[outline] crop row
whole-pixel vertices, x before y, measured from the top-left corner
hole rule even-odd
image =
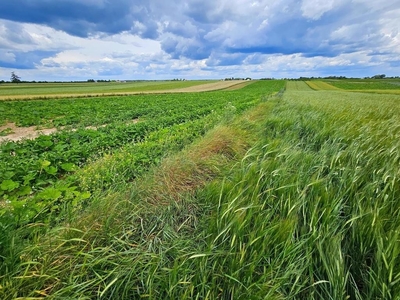
[[[13,121],[20,122],[27,113],[26,108],[20,104],[27,104],[33,115],[36,113],[42,117],[36,120],[48,120],[60,116],[74,121],[71,125],[81,127],[74,131],[62,130],[49,136],[41,136],[34,140],[26,140],[18,142],[8,142],[0,145],[0,195],[1,199],[0,216],[10,218],[16,223],[22,223],[37,218],[40,211],[47,211],[49,203],[59,205],[61,199],[77,202],[90,196],[90,185],[86,185],[86,190],[78,188],[79,182],[65,181],[68,177],[87,164],[106,155],[110,155],[127,144],[137,147],[130,152],[135,153],[136,164],[124,166],[130,180],[141,173],[134,171],[136,167],[144,171],[162,157],[165,148],[158,146],[165,137],[173,132],[177,135],[175,143],[187,143],[203,132],[201,128],[207,127],[207,122],[213,122],[227,114],[242,111],[260,100],[261,95],[271,93],[283,87],[283,82],[260,83],[248,86],[241,91],[167,95],[130,97],[117,97],[60,101],[33,101],[7,102],[8,105],[19,107],[14,115],[9,115]],[[110,124],[96,129],[83,129],[82,125],[100,125],[99,120]],[[176,130],[184,124],[188,125],[181,131],[182,139]],[[136,123],[126,123],[133,118],[140,120]],[[148,145],[152,145],[152,155],[148,151]],[[89,179],[81,178],[81,182],[89,182]],[[107,179],[103,179],[104,186],[108,186]],[[91,109],[98,111],[96,116]],[[165,132],[161,136],[156,132]],[[175,148],[169,144],[166,148]],[[114,176],[108,176],[112,182]],[[151,140],[155,135],[159,138]],[[140,156],[143,160],[136,160]]]
[[[167,115],[176,112],[179,114],[185,111],[192,110],[196,110],[200,108],[209,109],[214,109],[225,105],[223,104],[230,101],[237,101],[237,98],[252,94],[252,90],[256,92],[258,89],[256,83],[254,87],[249,87],[241,91],[223,92],[212,92],[204,94],[189,93],[183,94],[173,94],[141,95],[118,97],[117,96],[80,99],[41,100],[29,101],[0,101],[0,121],[3,125],[7,123],[14,123],[18,126],[60,127],[65,126],[78,127],[103,125],[118,121],[129,122],[138,118],[155,118],[161,115]]]

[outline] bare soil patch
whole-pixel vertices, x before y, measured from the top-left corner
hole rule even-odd
[[[8,124],[1,126],[0,127],[0,131],[8,129],[12,130],[11,131],[11,133],[5,136],[0,136],[0,143],[1,143],[7,140],[12,141],[18,141],[24,139],[34,139],[38,137],[40,135],[49,135],[57,131],[57,129],[55,128],[38,129],[38,127],[36,126],[24,127],[18,127],[13,123],[8,123]]]
[[[201,92],[217,90],[224,90],[230,88],[238,87],[237,89],[241,88],[244,86],[239,86],[244,83],[248,84],[250,82],[243,80],[235,80],[233,81],[222,81],[211,83],[204,84],[190,87],[178,89],[171,90],[168,92]]]
[[[239,83],[235,85],[231,86],[228,86],[230,87],[223,89],[226,90],[237,90],[242,88],[250,84],[251,82],[252,81],[247,81],[245,82]]]
[[[23,127],[19,127],[14,124],[16,123],[8,123],[5,125],[0,126],[0,132],[9,128],[11,132],[5,136],[0,136],[0,143],[7,141],[19,141],[25,139],[29,139],[33,140],[41,135],[49,135],[59,130],[56,128],[49,128],[41,129],[37,126]],[[88,126],[84,129],[89,129],[96,130],[99,128],[107,126],[109,124],[105,124],[97,126]],[[139,119],[134,119],[126,124],[132,123],[134,124],[139,122]],[[65,127],[61,127],[60,130],[66,129]],[[76,131],[76,129],[71,129],[71,131]]]

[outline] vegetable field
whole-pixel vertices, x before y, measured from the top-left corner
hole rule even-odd
[[[46,101],[27,102],[27,112],[22,102],[3,102],[3,112],[15,111],[7,116],[7,122],[21,123],[37,105],[38,117],[25,125],[58,126],[59,132],[36,139],[1,144],[1,185],[2,193],[0,245],[0,299],[11,299],[267,299],[400,299],[400,96],[395,94],[347,91],[338,84],[339,91],[320,84],[313,90],[308,83],[300,81],[257,81],[239,90],[201,93],[77,99],[50,101],[60,109],[46,108]]]
[[[94,183],[82,190],[78,185],[94,178],[76,180],[76,176],[72,176],[87,165],[105,157],[109,157],[117,151],[130,152],[123,160],[127,160],[131,165],[120,178],[121,181],[129,181],[158,161],[171,148],[178,148],[200,136],[217,121],[226,114],[240,112],[260,101],[261,94],[270,93],[283,87],[283,82],[274,82],[267,84],[258,83],[238,92],[216,92],[204,94],[138,95],[130,97],[107,97],[84,99],[17,101],[0,101],[0,119],[22,126],[58,127],[59,131],[49,136],[43,135],[33,140],[23,140],[19,142],[5,142],[0,145],[0,194],[1,199],[0,217],[7,223],[21,225],[27,222],[48,220],[52,216],[51,212],[60,210],[60,205],[68,203],[76,204],[89,197]],[[103,174],[101,178],[102,185],[109,187],[112,182],[105,182],[107,177]]]

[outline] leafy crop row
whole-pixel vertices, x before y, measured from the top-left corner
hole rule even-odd
[[[62,130],[49,136],[41,136],[34,140],[26,140],[18,142],[8,142],[0,145],[0,195],[2,203],[0,210],[0,217],[7,218],[9,222],[19,224],[41,219],[48,210],[56,210],[63,201],[76,203],[89,197],[91,187],[88,183],[94,178],[83,176],[79,182],[72,180],[64,180],[88,163],[111,154],[126,145],[132,145],[135,163],[125,164],[122,171],[129,181],[139,174],[135,168],[145,170],[162,157],[164,148],[157,145],[162,144],[163,136],[154,139],[158,132],[164,132],[165,137],[184,124],[189,124],[178,134],[177,142],[187,134],[193,137],[198,136],[207,125],[202,120],[210,122],[216,118],[205,117],[212,115],[223,115],[228,104],[238,112],[242,111],[257,102],[262,94],[278,90],[283,86],[283,82],[272,82],[267,84],[259,83],[247,87],[241,91],[194,94],[159,95],[145,95],[130,97],[116,97],[69,100],[3,102],[3,113],[9,120],[26,125],[38,125],[52,120],[62,125],[68,124],[79,129],[74,131]],[[101,182],[104,187],[108,187],[114,180],[114,176],[102,174]],[[105,123],[110,123],[96,130],[82,128],[83,125],[100,125]],[[127,121],[139,118],[139,123],[127,123]],[[153,138],[153,144],[150,154],[149,147]],[[185,136],[184,143],[191,142]],[[30,116],[38,117],[26,120]],[[83,187],[78,187],[81,182]]]

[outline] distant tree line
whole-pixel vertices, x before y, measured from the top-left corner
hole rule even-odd
[[[288,79],[284,78],[287,80],[298,80],[302,81],[309,80],[331,79],[399,79],[400,77],[400,76],[395,76],[389,77],[384,74],[379,74],[369,77],[362,77],[364,78],[358,77],[354,77],[338,76],[334,76],[316,77],[300,77],[296,79]]]
[[[225,78],[224,81],[237,80],[251,80],[251,78],[249,77],[245,78],[241,78],[237,77],[238,78],[231,77],[229,78]]]

